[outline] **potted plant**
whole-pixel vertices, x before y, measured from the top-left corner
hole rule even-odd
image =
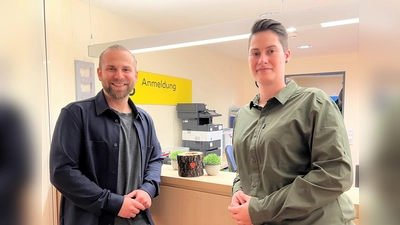
[[[205,165],[205,169],[208,175],[213,176],[217,175],[219,172],[221,168],[221,159],[217,154],[213,153],[206,155],[203,160],[203,162]]]
[[[171,161],[171,166],[172,166],[174,170],[178,170],[177,155],[184,152],[183,150],[176,150],[172,151],[169,155],[169,157]]]

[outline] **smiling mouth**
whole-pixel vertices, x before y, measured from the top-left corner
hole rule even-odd
[[[120,84],[112,83],[113,86],[120,87],[124,87],[126,85],[124,84]]]
[[[272,68],[261,68],[259,69],[255,70],[257,71],[265,71],[272,70]]]

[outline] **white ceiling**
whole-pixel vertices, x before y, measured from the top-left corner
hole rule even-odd
[[[90,0],[91,5],[132,20],[140,24],[163,33],[216,24],[223,23],[230,29],[240,29],[235,25],[241,21],[255,21],[261,14],[270,13],[268,17],[282,22],[285,27],[297,27],[297,37],[289,39],[289,47],[292,52],[292,58],[354,52],[358,52],[358,24],[347,25],[327,28],[321,28],[319,23],[345,19],[358,18],[358,8],[359,0],[119,0],[115,1],[103,0]],[[247,60],[247,40],[238,40],[223,43],[204,45],[205,48],[242,60]],[[298,45],[312,45],[312,49],[297,49]],[[250,23],[241,33],[249,33],[251,25]],[[88,3],[88,0],[81,0]],[[216,35],[219,30],[215,30]]]

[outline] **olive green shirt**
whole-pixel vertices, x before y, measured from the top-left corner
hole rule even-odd
[[[251,197],[249,205],[249,212],[251,220],[254,225],[262,224],[321,225],[354,224],[350,221],[355,217],[354,205],[344,192],[352,186],[352,163],[350,149],[346,130],[341,113],[331,98],[321,90],[314,88],[301,88],[294,81],[290,81],[276,96],[268,100],[266,105],[262,108],[258,106],[259,100],[258,94],[251,103],[241,108],[236,115],[233,137],[233,144],[234,154],[237,166],[237,175],[233,184],[233,193],[240,190]]]

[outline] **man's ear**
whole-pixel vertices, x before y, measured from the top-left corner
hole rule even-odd
[[[102,81],[102,72],[100,68],[97,68],[97,73],[99,81]]]

